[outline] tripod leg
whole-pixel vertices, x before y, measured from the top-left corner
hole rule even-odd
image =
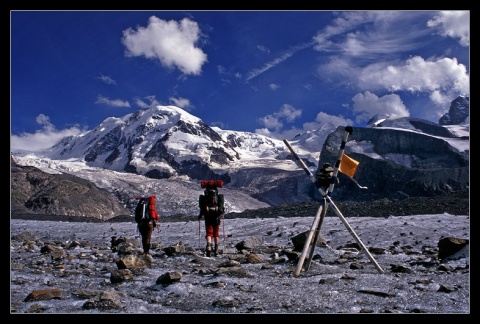
[[[314,232],[318,226],[322,212],[325,206],[321,205],[318,210],[311,228],[309,232],[306,240],[300,257],[295,272],[295,276],[299,276],[300,273],[306,256],[306,254],[310,245]],[[312,249],[314,248],[313,246]]]
[[[324,197],[324,207],[320,217],[320,220],[315,232],[315,234],[310,251],[309,257],[306,262],[305,267],[305,271],[308,271],[313,257],[314,251],[315,248],[320,234],[320,230],[325,216],[328,209],[328,203]]]
[[[384,271],[376,261],[370,253],[366,247],[351,227],[347,221],[338,208],[330,198],[328,196],[328,199],[337,216],[338,216],[352,236],[361,247],[362,249],[366,254],[370,260],[375,266],[380,273],[384,273]]]

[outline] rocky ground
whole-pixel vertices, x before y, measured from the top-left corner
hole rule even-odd
[[[443,197],[410,198],[402,201],[334,202],[357,234],[370,250],[374,259],[385,273],[380,274],[371,260],[360,249],[331,207],[322,227],[322,233],[327,245],[316,248],[310,268],[297,277],[291,275],[298,265],[299,252],[292,252],[293,237],[311,228],[313,218],[319,207],[318,202],[278,206],[225,215],[221,255],[213,260],[202,256],[204,243],[200,233],[201,224],[194,215],[178,215],[161,218],[160,230],[154,233],[151,257],[142,256],[139,236],[131,215],[118,216],[104,222],[92,217],[11,214],[11,299],[10,314],[44,313],[81,314],[102,313],[256,313],[267,314],[290,313],[432,313],[471,314],[470,305],[469,236],[470,229],[469,194],[465,192]],[[460,254],[450,260],[441,258],[440,242],[446,238],[467,245]],[[125,254],[111,248],[110,241],[113,236],[126,239]],[[250,248],[244,246],[246,242],[256,243]]]
[[[11,219],[10,263],[10,313],[13,318],[21,314],[43,313],[48,314],[159,314],[183,313],[210,314],[216,313],[227,314],[251,313],[258,314],[314,313],[319,314],[400,313],[471,314],[470,304],[469,237],[469,216],[456,216],[448,214],[378,217],[349,217],[347,221],[368,248],[374,260],[370,259],[362,252],[338,217],[326,217],[322,227],[323,243],[316,248],[309,268],[295,277],[300,251],[304,245],[293,239],[311,228],[313,217],[240,218],[225,220],[219,257],[207,258],[203,256],[204,240],[200,233],[200,221],[165,222],[155,232],[150,256],[142,254],[138,232],[131,222],[104,222],[100,223]],[[461,248],[452,255],[443,252],[445,243]],[[375,266],[375,260],[383,272]]]

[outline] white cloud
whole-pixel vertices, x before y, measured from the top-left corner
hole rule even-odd
[[[77,135],[83,132],[76,126],[57,131],[55,127],[50,121],[50,118],[45,115],[41,114],[36,117],[36,122],[43,127],[34,133],[23,133],[20,135],[11,135],[11,151],[22,150],[37,152],[49,148],[57,143],[58,141],[67,136]]]
[[[272,82],[269,86],[270,89],[275,91],[276,90],[281,87],[280,86],[280,85],[273,83]]]
[[[102,74],[98,77],[96,77],[104,82],[104,83],[109,84],[117,84],[117,82],[110,77],[108,76],[106,76]]]
[[[469,40],[470,22],[470,11],[441,11],[438,16],[436,16],[432,19],[427,22],[427,27],[433,27],[438,29],[440,35],[459,39],[459,43],[463,46],[469,46],[470,42]]]
[[[443,113],[453,99],[460,95],[469,95],[469,77],[465,65],[459,64],[456,58],[440,57],[423,58],[418,55],[399,62],[398,55],[403,52],[413,52],[418,48],[428,46],[425,42],[431,32],[434,27],[440,35],[459,39],[462,45],[469,46],[469,11],[354,11],[337,13],[339,17],[313,37],[316,44],[314,49],[325,54],[331,54],[327,62],[319,66],[317,72],[319,77],[331,83],[355,88],[362,92],[367,91],[372,96],[375,91],[395,93],[399,96],[404,92],[428,95],[433,104],[432,109],[437,109],[437,114]],[[386,96],[379,100],[387,100],[390,104],[389,112],[398,115],[404,114],[406,109],[399,97],[390,97]],[[365,119],[368,114],[368,107],[358,108],[358,103],[356,111],[364,111],[356,120]],[[381,63],[369,63],[374,60]],[[385,56],[390,61],[384,61]],[[446,54],[450,49],[445,49]]]
[[[246,82],[250,81],[251,79],[255,78],[265,72],[272,68],[281,63],[295,54],[299,51],[310,47],[314,44],[313,42],[309,42],[309,43],[300,44],[293,47],[278,57],[267,63],[263,66],[264,67],[254,69],[247,73]]]
[[[281,122],[279,118],[273,115],[266,115],[266,116],[259,118],[259,122],[263,124],[267,129],[272,129],[277,131],[281,129],[283,127],[283,123]]]
[[[40,125],[42,125],[45,130],[48,131],[53,131],[55,130],[55,126],[50,122],[50,118],[47,116],[43,114],[41,114],[36,117],[36,122]]]
[[[280,110],[272,115],[268,115],[260,119],[264,126],[264,128],[256,129],[255,133],[273,138],[282,140],[286,138],[289,139],[293,138],[300,133],[302,133],[319,129],[325,124],[331,124],[335,126],[340,126],[351,125],[353,124],[352,120],[344,118],[343,116],[337,116],[329,115],[323,112],[318,113],[314,122],[307,122],[302,125],[302,129],[292,127],[289,129],[283,129],[283,124],[280,119],[287,119],[287,121],[292,122],[301,115],[301,110],[295,108],[290,105],[284,104]]]
[[[188,111],[190,111],[193,107],[191,104],[189,99],[179,97],[179,98],[170,97],[169,100],[176,106]]]
[[[266,47],[262,45],[257,45],[257,48],[260,52],[269,54],[270,52],[270,50]]]
[[[397,94],[392,94],[386,95],[380,98],[374,94],[368,91],[356,95],[351,99],[354,101],[353,110],[359,113],[356,118],[357,122],[365,121],[377,114],[383,114],[393,118],[407,117],[411,115]]]
[[[309,83],[307,83],[303,85],[304,88],[308,90],[312,90],[312,85]]]
[[[351,120],[340,115],[341,116],[334,116],[323,112],[319,112],[316,117],[315,122],[316,123],[306,123],[302,126],[305,131],[318,129],[322,126],[321,125],[329,123],[335,126],[344,126],[351,125],[353,124],[352,120]]]
[[[159,105],[161,104],[156,100],[155,96],[151,95],[153,96],[148,96],[143,99],[139,98],[135,98],[134,100],[136,105],[144,109]],[[146,102],[147,100],[148,102],[148,103]]]
[[[389,91],[408,91],[413,93],[418,92],[428,92],[439,91],[446,94],[450,94],[450,97],[455,97],[459,94],[469,93],[469,77],[463,64],[459,64],[456,58],[443,58],[436,60],[426,60],[418,56],[414,56],[403,63],[397,64],[372,64],[363,69],[358,77],[358,87],[364,89],[378,89],[382,88]]]
[[[425,26],[425,22],[437,12],[433,11],[396,11],[356,11],[339,13],[340,16],[313,37],[315,44],[314,49],[320,52],[337,55],[339,54],[357,59],[366,60],[375,60],[382,59],[387,54],[391,56],[404,52],[411,51],[417,48],[425,45],[419,38],[427,35],[432,32]]]
[[[354,66],[347,60],[338,58],[334,58],[327,64],[320,66],[317,72],[323,77],[328,74],[331,80],[338,82],[342,82],[351,86],[354,86],[361,91],[401,92],[402,91],[413,93],[422,93],[427,94],[435,105],[440,106],[442,110],[455,98],[460,95],[469,95],[469,76],[467,73],[465,65],[459,64],[456,58],[443,58],[426,60],[418,56],[414,56],[403,62],[386,62],[370,64],[362,68]]]
[[[228,69],[224,66],[220,65],[217,66],[217,71],[220,76],[220,79],[223,85],[228,85],[232,83],[232,78],[237,79],[242,79],[242,74],[238,72],[232,71],[232,69]]]
[[[280,117],[286,118],[288,122],[293,122],[293,121],[301,116],[302,111],[301,109],[297,109],[292,106],[288,104],[284,104],[281,108],[279,112],[274,114]]]
[[[227,71],[225,67],[221,65],[217,65],[217,70],[219,74],[227,74]]]
[[[283,127],[283,122],[280,120],[285,120],[288,122],[292,122],[296,119],[300,117],[302,112],[301,109],[297,109],[292,106],[288,104],[284,104],[279,111],[272,114],[267,115],[258,119],[259,122],[265,126],[265,128],[270,129],[277,131],[281,130]]]
[[[150,107],[149,104],[145,103],[145,101],[139,98],[135,98],[134,101],[137,106],[144,109]]]
[[[203,64],[207,61],[207,56],[200,48],[194,47],[200,36],[200,30],[198,25],[195,21],[185,18],[178,22],[172,20],[168,21],[162,20],[154,16],[149,18],[147,27],[138,27],[136,31],[130,28],[123,31],[123,35],[122,42],[126,48],[126,56],[144,56],[150,59],[158,59],[163,66],[170,68],[178,68],[182,73],[186,74],[199,75]]]
[[[100,95],[96,98],[98,99],[94,102],[97,104],[104,104],[109,106],[118,107],[130,107],[130,103],[128,101],[124,101],[120,99],[110,99]]]

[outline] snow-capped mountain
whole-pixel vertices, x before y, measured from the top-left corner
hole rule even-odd
[[[208,126],[202,120],[175,106],[158,106],[145,110],[141,110],[120,118],[107,118],[97,127],[82,135],[65,138],[44,154],[50,158],[56,160],[84,160],[88,166],[102,168],[120,172],[125,172],[144,175],[150,178],[162,179],[183,175],[195,179],[215,178],[230,182],[229,169],[237,169],[257,161],[283,161],[288,153],[282,141],[253,133],[230,131],[226,131]],[[316,150],[320,150],[321,144],[317,144]]]

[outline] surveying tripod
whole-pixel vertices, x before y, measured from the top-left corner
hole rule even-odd
[[[368,257],[374,264],[377,269],[380,273],[384,273],[383,269],[378,264],[344,217],[330,197],[330,195],[333,191],[348,136],[353,132],[353,128],[351,126],[347,126],[344,133],[336,162],[330,184],[326,192],[318,185],[314,175],[310,172],[305,164],[295,152],[289,143],[286,139],[283,140],[286,145],[296,160],[316,186],[322,197],[322,203],[319,208],[314,219],[313,223],[306,240],[294,274],[299,277],[301,271],[311,242],[313,237],[309,257],[305,265],[305,271],[308,271],[313,255],[315,246],[317,242],[320,233],[320,229],[329,206],[331,206],[336,214]]]

